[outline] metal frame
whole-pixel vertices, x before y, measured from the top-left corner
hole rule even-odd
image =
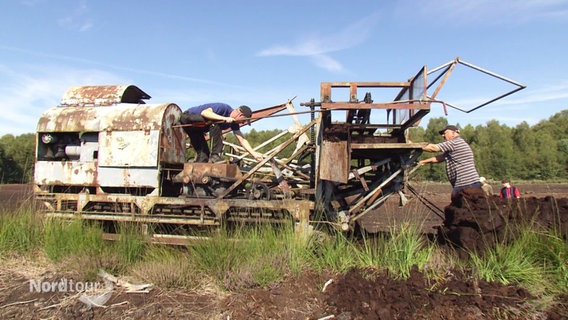
[[[511,84],[515,86],[516,88],[478,105],[468,110],[458,107],[445,101],[444,104],[462,112],[469,113],[512,94],[525,88],[526,88],[526,85],[520,83],[493,72],[487,70],[462,60],[459,57],[451,61],[429,71],[428,74],[431,74],[445,68],[445,70],[428,85],[428,89],[433,86],[441,79],[433,94],[428,98],[435,99],[441,88],[445,83],[455,68],[459,64],[470,68]]]

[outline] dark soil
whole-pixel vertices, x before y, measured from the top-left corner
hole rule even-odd
[[[564,238],[568,238],[568,198],[557,198],[549,195],[543,198],[532,197],[523,197],[519,199],[503,199],[496,196],[486,197],[480,188],[473,188],[464,190],[452,200],[451,204],[444,209],[445,218],[439,232],[447,242],[462,250],[463,255],[468,251],[474,251],[479,253],[496,243],[502,243],[514,240],[518,235],[519,229],[529,224],[533,229],[542,230],[554,230]]]
[[[342,275],[305,273],[297,277],[291,277],[269,288],[255,288],[234,292],[228,292],[209,287],[198,290],[171,290],[155,287],[148,293],[129,293],[117,287],[104,307],[89,308],[78,300],[78,294],[61,292],[38,293],[30,291],[30,279],[44,278],[50,280],[74,277],[61,271],[47,269],[27,273],[27,263],[7,263],[0,270],[0,319],[213,319],[529,319],[568,319],[568,295],[560,296],[546,308],[540,308],[535,305],[536,298],[521,288],[482,281],[475,281],[468,275],[447,269],[444,279],[429,279],[417,270],[412,270],[408,280],[397,280],[387,274],[374,270],[350,270]],[[444,244],[458,249],[481,250],[480,239],[504,240],[514,238],[514,234],[503,232],[503,228],[531,218],[537,227],[548,228],[554,226],[566,236],[568,221],[568,185],[519,185],[524,198],[514,201],[505,201],[496,197],[486,197],[477,190],[466,190],[455,199],[450,199],[448,186],[439,186],[422,189],[421,193],[444,211],[444,217],[438,217],[439,225],[432,225],[446,237]],[[29,188],[0,186],[0,205],[5,209],[29,195]]]

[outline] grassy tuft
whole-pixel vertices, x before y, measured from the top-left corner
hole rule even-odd
[[[41,246],[42,238],[42,220],[40,216],[36,214],[32,207],[22,207],[12,213],[10,212],[0,212],[0,252],[5,253],[11,253],[24,254],[32,252]]]
[[[146,282],[151,283],[163,288],[179,288],[193,290],[199,287],[204,278],[200,273],[196,272],[196,267],[194,262],[188,254],[186,250],[155,245],[149,245],[146,249],[140,261],[132,267],[132,272]]]
[[[510,243],[499,243],[489,250],[482,256],[475,254],[470,254],[472,266],[480,278],[490,281],[496,281],[506,284],[514,283],[525,287],[535,294],[544,294],[564,292],[568,292],[568,277],[566,272],[568,268],[568,248],[567,241],[548,232],[537,231],[538,229],[527,226],[521,229],[519,237]]]
[[[396,228],[392,227],[388,234],[382,234],[373,241],[365,241],[365,248],[362,252],[361,256],[361,260],[367,264],[371,263],[380,269],[385,269],[396,278],[400,278],[405,279],[409,277],[411,269],[416,266],[420,269],[429,264],[435,248],[435,244],[428,244],[420,231],[420,226],[409,223],[404,223]]]
[[[220,232],[208,240],[200,242],[189,247],[192,258],[196,265],[198,272],[209,274],[223,284],[226,289],[235,290],[247,287],[266,286],[283,278],[287,271],[287,266],[290,259],[289,245],[283,239],[289,238],[289,231],[276,230],[268,226],[254,226],[256,227],[243,228],[229,232]]]
[[[306,259],[308,260],[308,264],[314,269],[319,271],[328,269],[338,273],[342,273],[357,265],[360,258],[358,255],[359,250],[355,244],[345,235],[339,232],[337,232],[333,237],[322,239],[310,243],[309,251],[307,251]]]
[[[103,250],[102,229],[96,224],[81,220],[74,220],[46,219],[44,227],[44,250],[48,257],[55,262],[61,261],[65,257],[83,255],[94,257],[99,256]]]
[[[113,243],[113,247],[119,258],[124,266],[127,267],[135,263],[141,259],[144,253],[147,243],[142,232],[143,225],[138,224],[123,223],[118,225],[118,240]]]

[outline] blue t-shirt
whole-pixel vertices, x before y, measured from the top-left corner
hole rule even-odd
[[[201,115],[201,111],[202,112],[210,107],[213,111],[213,112],[217,114],[225,117],[229,117],[231,113],[234,109],[227,104],[223,103],[209,103],[193,107],[186,110],[187,113]],[[234,131],[240,130],[240,125],[234,122],[230,123],[223,122],[218,124],[222,130],[230,128]]]

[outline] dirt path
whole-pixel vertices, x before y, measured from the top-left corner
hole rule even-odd
[[[256,288],[229,293],[210,286],[191,291],[169,290],[153,287],[146,293],[127,293],[124,288],[115,287],[102,307],[88,307],[81,299],[83,294],[79,292],[37,292],[30,283],[55,283],[72,280],[70,276],[60,272],[48,271],[42,273],[22,275],[22,267],[17,270],[1,269],[0,274],[0,318],[5,319],[215,319],[296,319],[300,320],[331,319],[489,319],[549,319],[566,319],[568,312],[566,305],[550,310],[537,310],[533,305],[534,298],[525,289],[482,281],[472,281],[470,277],[448,270],[445,282],[433,283],[416,270],[412,271],[409,280],[395,280],[387,275],[368,270],[351,270],[344,275],[329,276],[307,273],[297,277],[289,278],[269,288]],[[86,292],[92,297],[102,293]],[[568,295],[558,298],[567,301]]]

